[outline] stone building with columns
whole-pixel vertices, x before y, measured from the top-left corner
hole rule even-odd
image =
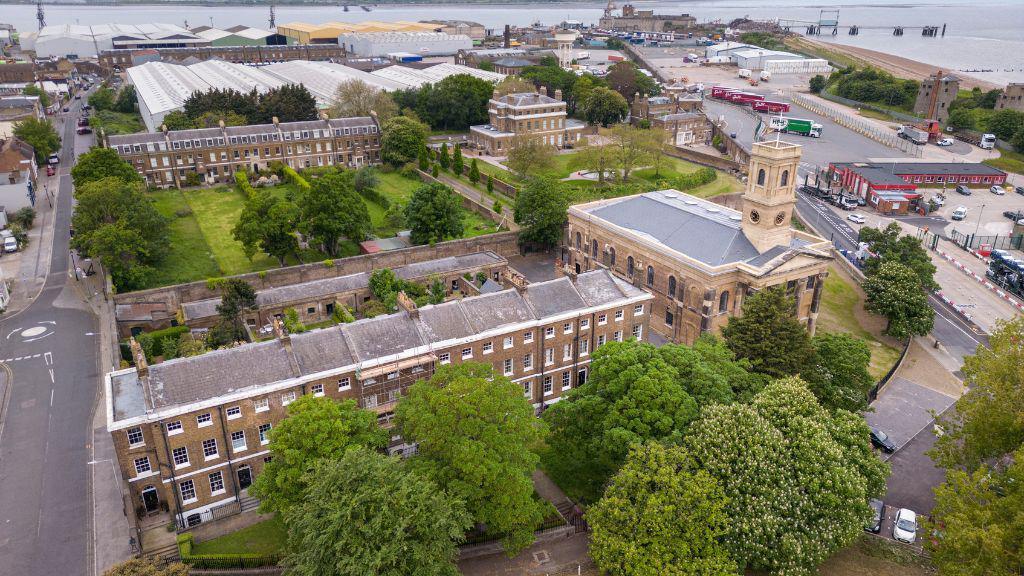
[[[795,300],[798,317],[813,334],[824,279],[833,256],[829,240],[792,228],[791,221],[796,204],[795,187],[802,146],[781,141],[754,143],[749,169],[751,178],[736,210],[671,189],[575,205],[569,209],[567,234],[561,257],[576,273],[603,268],[654,295],[649,328],[672,341],[691,344],[703,333],[718,333],[732,315],[739,314],[745,298],[762,289],[781,285]]]

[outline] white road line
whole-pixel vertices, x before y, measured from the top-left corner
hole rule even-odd
[[[51,391],[50,404],[51,408],[53,405],[55,390],[55,388],[52,388]]]
[[[49,374],[51,381],[51,383],[55,383],[54,374],[53,370],[51,367],[49,370]]]
[[[52,354],[51,352],[47,352],[45,353],[44,354],[44,359],[46,363],[47,366],[53,365],[53,359]]]

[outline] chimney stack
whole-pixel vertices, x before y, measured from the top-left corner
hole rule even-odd
[[[136,365],[137,373],[140,378],[149,377],[148,367],[148,363],[146,360],[145,354],[140,345],[134,337],[132,337],[129,342],[130,350]]]
[[[400,291],[397,296],[397,305],[403,310],[413,319],[418,318],[419,312],[415,302],[412,301],[404,291]]]
[[[504,278],[508,285],[516,289],[518,293],[523,294],[526,290],[528,283],[525,277],[508,267],[504,274]]]
[[[563,101],[563,94],[561,89],[556,89],[554,93],[554,98],[559,101]]]
[[[291,347],[290,336],[285,329],[280,319],[275,316],[272,320],[273,329],[276,338],[281,341],[285,348],[290,350]]]

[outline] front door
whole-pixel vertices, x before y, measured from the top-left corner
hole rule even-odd
[[[239,489],[242,490],[247,489],[252,483],[252,479],[251,470],[248,466],[244,466],[238,469],[237,473],[239,484]]]
[[[159,509],[159,500],[157,492],[154,486],[147,486],[142,492],[142,499],[144,504],[145,510],[147,514],[155,512]]]

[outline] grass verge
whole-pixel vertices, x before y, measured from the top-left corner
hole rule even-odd
[[[214,539],[199,543],[193,544],[193,555],[214,554],[272,554],[282,552],[287,536],[286,528],[278,516]]]
[[[1024,175],[1024,154],[1013,151],[1000,150],[1001,156],[998,158],[985,159],[982,163],[1005,171]]]

